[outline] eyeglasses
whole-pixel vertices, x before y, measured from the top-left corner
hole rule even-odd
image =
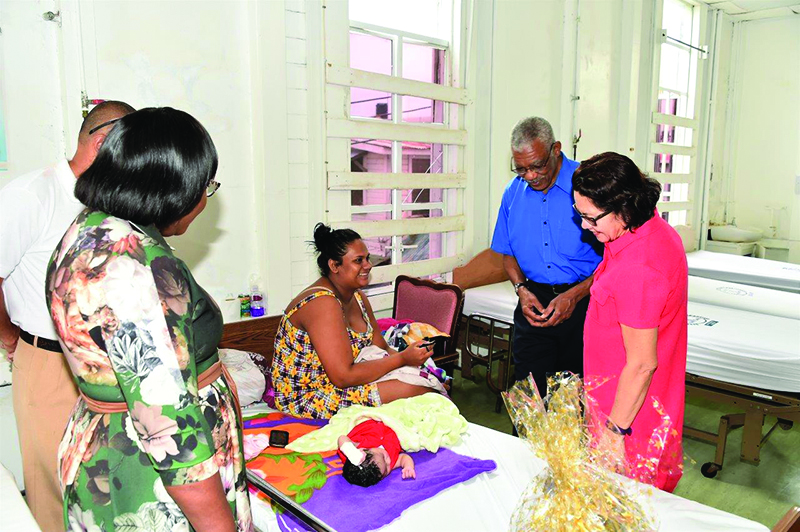
[[[89,130],[89,135],[93,134],[99,130],[107,126],[115,123],[121,119],[121,117],[107,121]]]
[[[511,163],[511,170],[519,176],[524,177],[529,171],[539,175],[543,173],[547,166],[555,143],[552,143],[549,149],[547,157],[544,162],[526,167],[515,167],[513,157]]]
[[[206,196],[209,198],[214,195],[216,191],[220,188],[221,185],[222,184],[213,179],[207,184]]]
[[[573,204],[573,208],[580,218],[586,221],[590,225],[594,227],[596,226],[598,221],[612,212],[611,210],[605,212],[595,217],[590,217],[580,212],[575,204]]]

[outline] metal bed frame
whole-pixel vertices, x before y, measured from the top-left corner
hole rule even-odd
[[[713,479],[723,466],[727,438],[732,429],[743,428],[740,460],[757,466],[760,462],[760,449],[778,427],[784,430],[790,430],[795,422],[800,422],[800,394],[772,391],[746,386],[732,384],[687,373],[686,378],[686,399],[695,397],[707,399],[715,403],[729,405],[745,411],[742,413],[734,413],[721,416],[718,431],[714,433],[694,428],[684,425],[684,434],[689,437],[714,444],[716,448],[714,461],[705,463],[701,467],[702,475]],[[774,416],[778,419],[764,435],[763,426],[767,415]]]
[[[503,403],[500,393],[508,389],[511,373],[510,368],[513,362],[511,347],[511,340],[513,336],[514,324],[502,320],[477,313],[461,317],[466,322],[461,365],[462,378],[476,380],[472,372],[473,365],[478,364],[486,367],[486,382],[490,390],[497,395],[495,407],[495,412],[500,413]],[[492,377],[492,368],[495,361],[499,364],[496,382]],[[475,349],[486,349],[487,355],[480,355]]]

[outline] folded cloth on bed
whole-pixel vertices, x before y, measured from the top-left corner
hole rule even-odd
[[[290,443],[288,449],[304,453],[336,450],[338,437],[346,434],[359,423],[367,419],[373,419],[381,421],[395,431],[404,451],[409,452],[424,449],[435,452],[442,446],[454,446],[460,441],[460,437],[467,429],[467,422],[459,413],[458,408],[450,400],[439,394],[428,393],[419,396],[397,400],[379,407],[371,407],[356,405],[342,409],[330,419],[328,425]]]
[[[443,373],[429,357],[421,367],[402,366],[391,371],[373,382],[382,382],[390,380],[396,380],[413,385],[430,388],[447,397],[447,392],[440,380],[438,375]],[[378,360],[390,356],[387,351],[375,345],[370,345],[361,350],[355,360],[355,363],[359,363],[374,360]]]
[[[392,471],[388,477],[375,486],[364,488],[350,484],[341,477],[342,463],[335,451],[316,453],[298,453],[285,448],[267,447],[247,464],[247,468],[299,503],[308,511],[337,530],[364,531],[378,528],[393,521],[406,509],[456,484],[466,481],[481,473],[494,470],[497,466],[493,460],[479,460],[442,449],[435,453],[424,451],[411,454],[415,462],[417,479],[402,481],[400,470]],[[290,442],[306,434],[322,430],[328,421],[295,418],[278,412],[244,419],[245,447],[250,439],[255,444],[273,429],[288,431]],[[307,530],[302,524],[296,521],[287,513],[277,515],[281,531]]]

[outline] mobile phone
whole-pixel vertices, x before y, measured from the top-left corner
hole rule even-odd
[[[287,446],[289,442],[289,433],[286,431],[274,429],[270,432],[269,439],[269,443],[270,447],[283,448]]]

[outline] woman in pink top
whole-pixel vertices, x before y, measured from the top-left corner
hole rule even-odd
[[[597,155],[582,163],[573,175],[574,207],[584,226],[605,244],[604,258],[595,272],[584,333],[584,374],[591,410],[608,420],[595,426],[595,431],[622,457],[624,451],[625,472],[628,476],[671,492],[682,475],[682,434],[687,346],[687,263],[681,239],[674,229],[654,209],[662,191],[659,183],[643,174],[628,157],[610,152]]]

